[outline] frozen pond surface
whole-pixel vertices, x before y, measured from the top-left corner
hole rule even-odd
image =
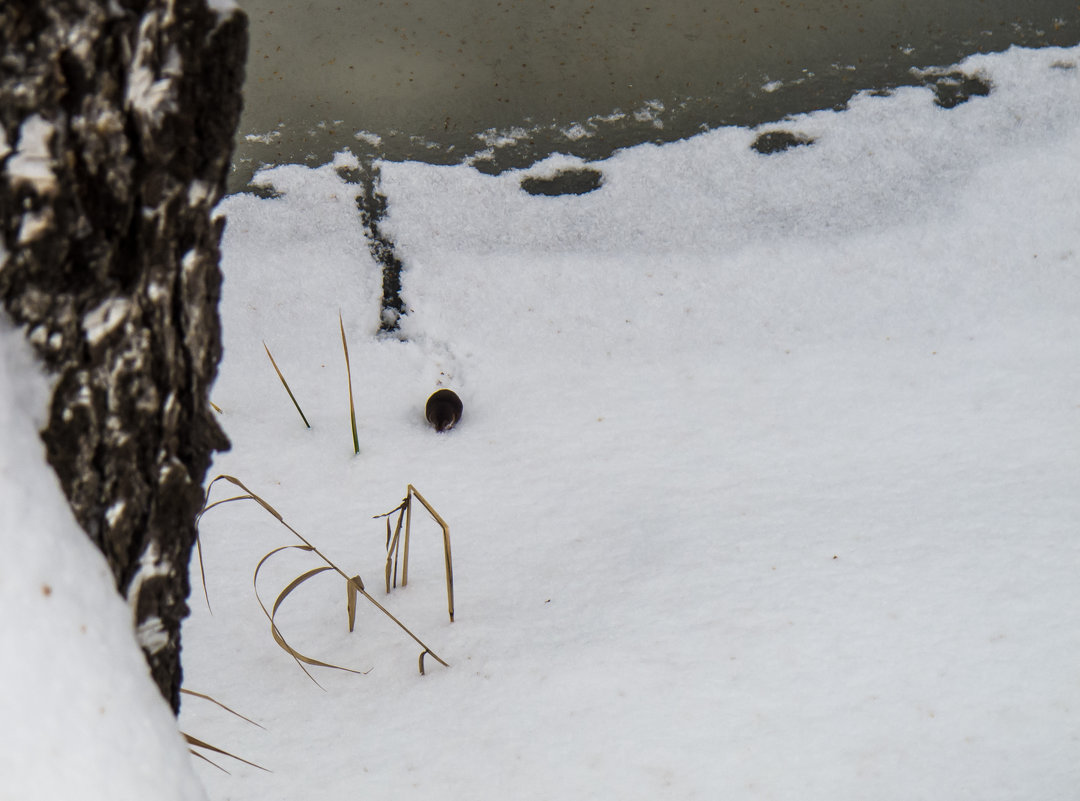
[[[789,114],[842,104],[858,90],[920,81],[910,70],[954,63],[971,53],[1005,49],[1010,45],[1070,45],[1080,41],[1080,9],[1073,0],[1044,0],[1020,4],[1001,1],[942,3],[931,0],[816,0],[812,2],[657,0],[599,3],[592,0],[415,0],[350,3],[339,0],[245,0],[252,36],[247,93],[232,187],[244,186],[253,168],[265,163],[323,163],[346,146],[359,155],[449,163],[478,156],[477,166],[488,172],[525,165],[554,151],[601,159],[617,148],[644,141],[671,141],[720,124],[757,125]]]

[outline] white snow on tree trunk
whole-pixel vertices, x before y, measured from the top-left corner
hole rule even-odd
[[[151,799],[194,801],[205,797],[169,707],[153,683],[133,631],[131,611],[118,594],[104,558],[74,520],[38,437],[49,395],[47,381],[34,364],[23,334],[0,319],[0,539],[0,680],[0,718],[6,732],[0,754],[0,797],[15,799],[85,799],[92,801]]]

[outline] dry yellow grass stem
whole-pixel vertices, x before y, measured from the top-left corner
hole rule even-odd
[[[184,733],[183,736],[189,745],[211,751],[231,758],[248,765],[267,772],[272,772],[267,769],[253,762],[244,759],[192,736]],[[229,772],[202,754],[194,750],[194,748],[189,748],[190,753],[214,766],[226,773],[230,773]]]
[[[391,591],[391,574],[393,574],[393,587],[397,587],[397,563],[403,517],[404,519],[404,553],[402,559],[402,587],[407,585],[408,560],[411,528],[412,501],[414,497],[422,504],[443,531],[444,558],[448,606],[450,621],[454,621],[454,605],[453,576],[449,526],[413,485],[408,484],[406,497],[399,506],[387,513],[375,517],[387,517],[387,559],[385,568],[386,592]],[[397,522],[392,535],[389,517],[398,513]]]
[[[195,750],[196,747],[227,756],[240,762],[267,772],[272,772],[253,762],[244,759],[224,750],[185,733],[181,732],[189,746],[189,752],[195,756],[207,762],[225,773],[230,772],[211,760],[203,754]],[[179,692],[206,700],[218,706],[233,715],[247,722],[260,728],[264,728],[259,724],[235,711],[219,701],[208,695],[187,689],[182,687]]]
[[[289,396],[300,415],[307,428],[310,429],[311,427],[308,421],[285,379],[281,371],[277,365],[265,342],[263,342],[265,350],[275,371]]]
[[[276,548],[264,555],[256,567],[253,579],[257,599],[271,625],[271,632],[275,642],[293,658],[308,677],[318,685],[305,665],[324,667],[355,673],[363,672],[322,661],[303,655],[288,644],[275,622],[275,616],[281,605],[291,592],[310,578],[328,571],[336,572],[346,581],[348,625],[350,633],[354,628],[357,595],[361,595],[396,624],[423,649],[420,658],[420,672],[423,673],[423,657],[429,654],[442,665],[449,666],[400,621],[367,592],[359,575],[350,577],[315,547],[312,543],[286,522],[272,506],[253,492],[235,477],[223,474],[218,476],[208,485],[206,493],[207,501],[199,517],[214,507],[229,502],[240,500],[253,500],[261,506],[303,543],[302,545],[287,545]],[[280,592],[269,611],[258,594],[257,578],[262,566],[274,555],[289,549],[310,553],[320,558],[326,564],[303,573],[296,578]],[[219,480],[224,480],[240,488],[245,494],[209,503],[210,491]],[[209,604],[202,567],[201,548],[197,534],[196,544],[199,548],[200,570],[203,576],[204,590]]]
[[[339,324],[341,332],[347,375],[349,398],[349,407],[352,435],[354,447],[354,453],[359,455],[359,447],[351,378],[351,371],[347,343],[341,313],[339,310]]]
[[[211,696],[185,688],[181,688],[179,692],[208,701],[218,706],[233,715],[253,725],[265,730],[265,727],[258,723],[237,712]]]

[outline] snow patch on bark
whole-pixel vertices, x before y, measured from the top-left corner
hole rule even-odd
[[[83,318],[83,325],[88,343],[92,346],[96,346],[127,319],[128,313],[131,305],[128,300],[121,298],[112,298],[103,302]]]
[[[169,636],[160,617],[154,616],[148,618],[137,626],[136,637],[137,641],[144,650],[152,654],[158,653],[169,644]]]
[[[230,14],[240,9],[240,7],[236,0],[208,0],[209,8],[220,15]]]
[[[126,508],[126,502],[122,499],[115,502],[106,510],[105,515],[106,520],[110,528],[115,528],[118,521],[123,514]]]
[[[52,169],[53,161],[50,148],[50,142],[55,132],[54,126],[40,115],[35,113],[27,117],[21,124],[18,144],[14,155],[9,158],[6,167],[14,189],[24,185],[30,185],[38,195],[46,195],[54,193],[56,189],[56,177]]]
[[[126,593],[128,604],[131,609],[140,645],[144,645],[142,628],[150,621],[156,619],[161,629],[161,618],[149,618],[141,623],[138,620],[139,599],[143,585],[155,578],[172,576],[173,568],[170,562],[162,557],[160,550],[156,542],[151,541],[140,558],[140,564],[132,578]],[[160,650],[164,643],[156,649]]]
[[[24,246],[32,243],[42,238],[53,227],[54,217],[50,207],[38,212],[28,211],[22,217],[16,242],[20,246]]]
[[[159,127],[167,113],[175,112],[178,108],[177,97],[178,80],[182,75],[182,60],[175,44],[169,47],[160,66],[155,64],[157,53],[156,36],[159,26],[158,14],[148,14],[141,23],[138,35],[138,42],[132,63],[125,94],[125,106],[154,128]]]

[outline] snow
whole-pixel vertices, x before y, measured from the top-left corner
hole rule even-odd
[[[48,383],[32,362],[29,346],[6,319],[0,320],[0,428],[5,434],[0,456],[0,530],[4,557],[0,562],[0,671],[5,689],[0,695],[4,747],[0,751],[1,796],[14,799],[164,799],[185,801],[206,798],[169,708],[152,682],[132,630],[132,614],[118,595],[103,557],[75,522],[54,474],[45,462],[43,445],[37,435],[47,407]]]
[[[27,211],[23,213],[16,242],[20,246],[24,246],[40,239],[51,230],[54,224],[53,214],[51,208],[47,208],[40,212]]]
[[[149,580],[157,577],[168,576],[173,573],[173,565],[162,559],[156,543],[152,543],[140,557],[140,564],[130,583],[127,593],[127,598],[132,620],[137,620],[137,611],[142,588]],[[155,654],[168,644],[168,634],[160,618],[155,616],[144,620],[136,629],[136,640],[140,647]]]
[[[630,148],[601,163],[602,187],[584,196],[532,197],[520,189],[520,179],[582,165],[562,155],[526,171],[486,177],[466,166],[381,163],[390,234],[404,263],[402,339],[378,336],[380,279],[344,172],[351,154],[316,170],[289,164],[260,173],[279,196],[235,195],[224,199],[224,360],[212,395],[234,447],[213,468],[238,477],[449,663],[417,673],[419,646],[363,602],[353,634],[346,631],[342,580],[327,572],[292,591],[274,621],[299,651],[367,674],[312,668],[317,687],[276,644],[251,587],[256,563],[274,547],[301,543],[259,505],[241,501],[210,510],[201,525],[209,614],[193,563],[192,615],[183,630],[185,683],[261,723],[265,731],[188,696],[181,729],[270,769],[270,773],[220,758],[231,774],[194,764],[212,798],[249,799],[353,796],[416,798],[1071,798],[1080,780],[1079,628],[1080,412],[1080,47],[975,56],[958,67],[991,82],[994,91],[945,111],[926,88],[909,88],[754,130],[727,128],[668,145]],[[69,650],[71,623],[33,625],[69,594],[103,591],[107,578],[64,510],[26,418],[45,398],[13,333],[4,334],[3,429],[20,435],[4,464],[4,509],[41,517],[36,537],[13,538],[0,569],[6,686],[33,689],[59,669],[49,655],[10,656],[48,635]],[[102,735],[83,708],[100,682],[141,680],[128,611],[101,598],[73,620],[112,621],[122,669],[79,658],[56,685],[61,694],[75,677],[80,692],[33,718],[29,706],[53,697],[21,691],[0,719],[24,721],[32,744],[2,751],[17,776],[60,781],[68,768],[137,780],[136,765],[190,782],[164,708],[144,680],[145,700],[117,712],[127,727],[155,725],[153,736]],[[447,620],[440,528],[422,512],[415,515],[408,586],[382,594],[385,521],[412,483],[451,526],[456,620]],[[439,385],[459,392],[465,413],[455,430],[438,436],[423,421],[424,399]],[[319,560],[297,551],[275,555],[258,575],[264,603]],[[768,157],[749,147],[759,133],[783,128],[815,141]],[[361,454],[353,455],[338,312],[347,333]],[[264,354],[266,342],[313,427],[305,429]]]
[[[196,206],[214,196],[215,188],[208,182],[197,179],[192,181],[191,185],[188,192],[188,202],[190,206]]]
[[[85,315],[83,325],[87,341],[91,347],[96,347],[118,327],[128,319],[130,308],[130,301],[120,297],[107,299]]]
[[[6,161],[5,168],[15,189],[25,185],[30,187],[39,195],[52,194],[56,189],[56,178],[52,168],[52,159],[49,141],[54,132],[54,125],[36,113],[27,116],[20,126],[19,138],[15,152]],[[4,151],[7,143],[0,143],[5,145],[0,151]],[[25,235],[20,234],[20,239]]]
[[[106,510],[105,515],[106,520],[109,527],[115,528],[125,512],[126,506],[126,501],[120,500],[115,502]]]
[[[1080,778],[1080,629],[1071,624],[1080,609],[1080,379],[1074,368],[1080,355],[1080,50],[1011,51],[960,65],[992,82],[993,92],[946,111],[921,87],[854,99],[847,111],[813,113],[758,130],[727,128],[668,145],[633,147],[600,164],[602,188],[585,196],[531,197],[519,180],[581,165],[559,155],[528,171],[489,177],[464,166],[381,163],[390,216],[380,224],[404,262],[402,338],[376,338],[380,270],[369,258],[347,185],[332,168],[282,167],[261,174],[282,196],[225,199],[224,362],[213,394],[234,447],[213,468],[239,477],[350,575],[360,572],[370,591],[448,663],[416,673],[418,646],[369,608],[347,634],[340,580],[320,576],[290,594],[274,619],[297,649],[368,675],[313,669],[322,691],[276,645],[250,587],[255,564],[274,547],[299,542],[258,505],[235,502],[208,512],[201,527],[211,615],[200,601],[184,631],[186,682],[267,726],[260,731],[205,705],[185,705],[183,726],[273,770],[199,768],[213,798],[242,799],[361,793],[378,798],[972,798],[1071,797]],[[412,482],[451,525],[456,599],[455,623],[446,616],[438,526],[417,514],[408,587],[382,594],[384,520]],[[463,422],[438,436],[423,421],[423,400],[440,384],[463,397]],[[258,584],[264,603],[317,561],[297,554],[264,565]],[[353,456],[337,312],[347,329],[361,454]],[[765,157],[749,147],[761,131],[790,129],[815,143]],[[261,349],[265,340],[313,427],[305,429]]]
[[[220,15],[227,16],[240,9],[240,6],[237,0],[208,0],[208,4],[210,8]]]
[[[356,139],[372,146],[377,147],[382,144],[382,137],[377,134],[366,131],[358,131],[353,135]],[[281,132],[275,132],[279,134]]]
[[[176,45],[170,45],[161,63],[157,64],[156,36],[159,19],[154,15],[147,15],[141,23],[135,52],[127,78],[125,93],[125,106],[152,127],[160,126],[165,114],[175,111],[177,107],[178,80],[183,74],[182,60]],[[217,9],[220,13],[226,9]]]
[[[256,142],[264,144],[270,144],[281,137],[281,131],[279,130],[263,134],[248,134],[244,135],[244,140],[251,142]]]

